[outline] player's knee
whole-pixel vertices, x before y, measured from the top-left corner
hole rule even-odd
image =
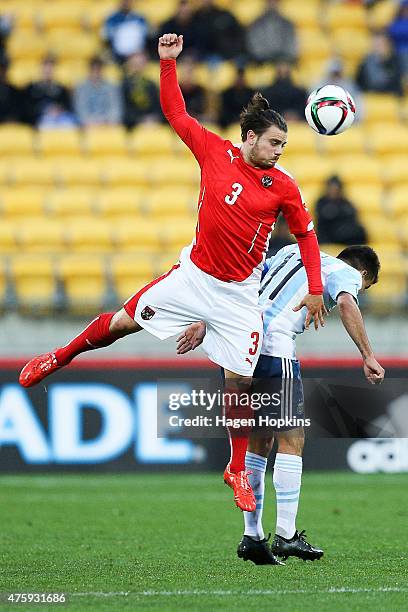
[[[109,327],[109,331],[113,334],[118,336],[118,337],[127,335],[133,333],[142,329],[127,313],[123,308],[117,312],[113,316]]]
[[[272,449],[273,443],[273,437],[263,438],[255,435],[250,437],[248,445],[248,451],[266,458],[268,457]]]
[[[303,452],[304,444],[304,432],[302,428],[296,428],[298,429],[286,432],[281,432],[276,436],[278,441],[278,452],[280,453],[293,454],[298,456],[302,456]]]

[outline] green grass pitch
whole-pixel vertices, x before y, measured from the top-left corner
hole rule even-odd
[[[68,598],[66,606],[29,605],[29,609],[110,610],[272,610],[404,610],[408,608],[407,536],[408,512],[407,475],[360,475],[341,473],[305,473],[297,527],[306,529],[310,541],[326,550],[323,560],[312,563],[290,558],[285,567],[259,567],[237,558],[236,548],[242,532],[242,514],[233,506],[232,491],[223,485],[221,474],[162,474],[149,475],[87,475],[1,476],[0,483],[2,501],[0,507],[1,543],[0,592],[65,592]],[[273,532],[275,509],[270,472],[266,486],[265,529]],[[1,609],[15,609],[11,604],[1,603]]]

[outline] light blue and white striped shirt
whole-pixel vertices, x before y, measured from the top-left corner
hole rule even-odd
[[[293,312],[293,307],[297,305],[308,292],[308,282],[306,272],[302,262],[298,245],[289,245],[279,250],[276,255],[266,260],[261,283],[259,302],[263,310],[264,330],[264,336],[261,354],[292,359],[296,359],[296,336],[304,331],[304,325],[307,312],[306,308],[302,308],[300,312]],[[358,293],[362,285],[362,278],[360,272],[344,262],[321,251],[322,271],[322,280],[324,291],[324,301],[328,310],[336,305],[338,295],[342,292],[351,293],[358,303]]]

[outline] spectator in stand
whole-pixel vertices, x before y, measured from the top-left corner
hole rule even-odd
[[[116,62],[121,64],[125,62],[129,56],[140,51],[144,50],[148,33],[148,25],[144,17],[132,10],[133,0],[121,0],[117,11],[106,18],[103,28],[102,36],[109,47]]]
[[[54,129],[68,129],[77,127],[77,122],[75,116],[69,111],[57,103],[52,103],[45,109],[37,125],[40,130]]]
[[[6,45],[7,39],[13,27],[14,23],[14,18],[12,14],[4,14],[0,16],[0,60],[7,57],[6,50]]]
[[[279,0],[267,0],[266,5],[266,11],[251,24],[247,29],[246,38],[248,51],[251,59],[260,62],[268,62],[285,61],[293,63],[298,59],[298,43],[294,24],[282,15],[279,11]]]
[[[200,6],[195,13],[193,22],[196,34],[196,47],[198,56],[206,61],[212,62],[216,62],[233,59],[241,60],[244,56],[244,33],[243,29],[233,14],[227,10],[219,8],[214,4],[214,0],[200,0]]]
[[[205,116],[207,104],[206,92],[204,88],[199,85],[196,80],[195,73],[196,62],[192,56],[186,55],[180,62],[180,87],[189,113],[194,117],[200,121],[206,121],[207,117]]]
[[[25,112],[27,121],[33,125],[37,125],[50,105],[56,105],[67,111],[71,111],[71,99],[69,90],[55,79],[55,70],[56,60],[54,56],[48,55],[42,60],[40,79],[31,83],[24,91],[24,96],[26,109]]]
[[[324,193],[318,200],[316,205],[317,227],[317,232],[319,243],[332,243],[348,245],[359,244],[364,244],[368,241],[366,231],[359,221],[357,212],[355,206],[345,197],[343,184],[339,177],[334,175],[328,179]]]
[[[388,31],[390,37],[393,43],[401,64],[402,70],[406,76],[408,73],[408,0],[402,0],[401,4],[393,21],[390,25]]]
[[[293,121],[304,120],[304,111],[307,97],[307,93],[305,89],[296,85],[293,81],[291,65],[286,61],[277,63],[275,80],[272,85],[264,90],[263,94],[270,102],[272,108],[284,116],[287,121]]]
[[[294,243],[295,241],[293,236],[290,232],[285,218],[281,213],[277,219],[274,230],[271,235],[268,250],[267,257],[270,257],[276,254],[283,247]]]
[[[183,49],[186,51],[193,52],[197,44],[197,36],[198,36],[196,19],[194,19],[194,13],[191,0],[180,0],[177,11],[174,16],[159,26],[159,36],[165,33],[174,32],[183,35]],[[157,42],[155,37],[155,43],[157,47]]]
[[[22,95],[21,91],[9,82],[7,74],[9,63],[6,57],[0,57],[0,123],[17,122],[22,121],[23,118],[21,110],[22,99]]]
[[[125,66],[125,76],[122,84],[122,88],[124,107],[124,122],[127,128],[131,128],[142,122],[153,121],[160,121],[161,117],[161,111],[158,90],[154,82],[147,78],[144,74],[147,58],[144,52],[139,52],[131,56],[128,60]]]
[[[391,42],[387,35],[382,33],[378,33],[373,36],[373,45],[371,53],[369,53],[360,65],[357,72],[356,81],[361,90],[365,92],[390,93],[390,94],[403,95],[402,80],[402,72],[398,56],[393,49]]]
[[[313,89],[317,89],[330,83],[342,87],[348,91],[353,98],[356,105],[356,110],[355,121],[357,122],[362,120],[364,116],[364,105],[360,90],[352,79],[348,78],[344,74],[344,65],[341,59],[337,57],[333,57],[328,61],[326,76],[318,82],[314,84]]]
[[[89,69],[89,77],[82,83],[77,86],[74,93],[74,106],[77,117],[81,125],[85,126],[103,124],[117,124],[121,122],[122,114],[122,102],[119,89],[114,85],[103,79],[102,73],[104,62],[98,57],[94,57],[90,60]]]
[[[234,84],[223,92],[220,103],[219,123],[224,127],[239,122],[240,114],[242,110],[248,103],[250,99],[255,92],[247,85],[245,78],[245,71],[242,67],[237,70],[237,75]]]

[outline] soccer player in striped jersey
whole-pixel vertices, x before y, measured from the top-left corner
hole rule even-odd
[[[274,439],[270,433],[251,435],[246,458],[246,467],[251,473],[249,479],[257,501],[256,510],[252,512],[244,512],[245,530],[237,552],[239,557],[257,564],[276,564],[276,555],[283,557],[296,556],[302,559],[319,559],[324,552],[306,542],[304,534],[296,529],[296,520],[301,484],[304,431],[301,427],[283,427],[274,431],[278,446],[274,467],[273,483],[276,491],[277,513],[275,536],[271,548],[267,545],[262,524],[265,470]],[[261,352],[254,374],[254,379],[277,379],[282,381],[281,413],[304,420],[303,393],[299,363],[296,358],[296,337],[309,327],[305,309],[297,306],[300,297],[304,292],[307,280],[297,245],[290,245],[283,248],[273,257],[266,260],[260,290],[259,300],[263,313],[264,334]],[[372,384],[381,383],[384,377],[384,370],[374,357],[358,305],[358,293],[377,283],[380,265],[377,254],[368,246],[351,246],[344,249],[336,258],[321,252],[323,289],[326,308],[331,309],[337,305],[343,325],[361,353],[365,378]],[[178,339],[178,353],[185,353],[199,345],[205,333],[205,326],[202,322],[191,325]]]

